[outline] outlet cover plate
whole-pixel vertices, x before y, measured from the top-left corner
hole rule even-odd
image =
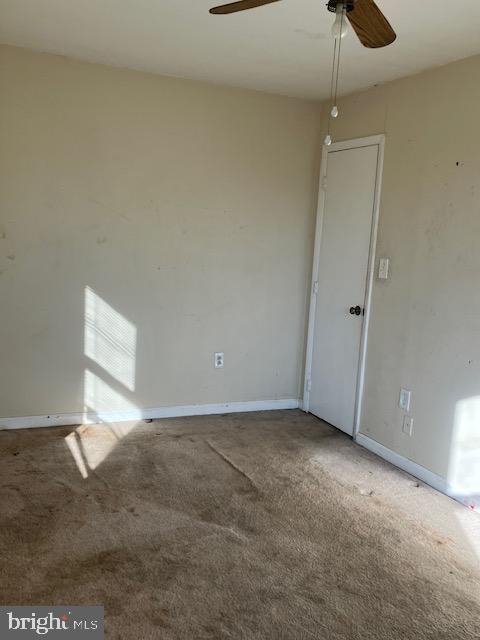
[[[414,421],[412,417],[406,415],[405,417],[404,415],[403,428],[403,432],[409,436],[413,436],[413,425]]]

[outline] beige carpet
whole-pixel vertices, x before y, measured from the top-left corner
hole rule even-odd
[[[480,638],[480,575],[476,567],[455,553],[454,543],[399,507],[373,490],[366,492],[336,473],[333,464],[322,464],[322,451],[346,450],[359,470],[383,464],[313,417],[294,411],[170,420],[138,425],[46,429],[0,433],[1,526],[0,535],[0,600],[2,604],[100,604],[105,605],[107,637],[132,640],[153,638],[190,640],[226,638],[244,639],[401,640],[471,640]]]

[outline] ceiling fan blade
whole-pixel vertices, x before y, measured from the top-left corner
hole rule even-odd
[[[361,42],[365,47],[372,48],[378,48],[387,46],[395,41],[396,35],[388,21],[373,0],[356,0],[353,10],[348,12],[347,16],[352,26]]]
[[[212,14],[229,14],[254,8],[264,5],[279,1],[280,0],[241,0],[239,1],[219,6],[213,8],[208,11]]]

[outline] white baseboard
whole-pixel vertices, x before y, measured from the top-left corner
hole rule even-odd
[[[236,402],[217,404],[206,404],[175,406],[167,406],[155,408],[121,411],[74,413],[54,414],[37,416],[0,418],[0,429],[19,429],[58,426],[70,426],[82,424],[95,424],[101,422],[114,422],[166,418],[246,412],[292,409],[297,409],[299,405],[299,399],[281,399],[279,400],[271,400]]]
[[[457,491],[448,481],[432,472],[426,468],[406,458],[382,445],[364,434],[358,433],[355,439],[357,443],[375,454],[430,486],[440,492],[472,509],[477,509],[479,506],[477,496],[472,496],[464,495]]]

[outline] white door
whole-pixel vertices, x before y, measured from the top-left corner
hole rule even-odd
[[[362,336],[365,313],[367,282],[376,193],[379,144],[339,150],[332,149],[326,154],[327,168],[323,220],[319,220],[320,245],[317,249],[318,259],[314,270],[317,280],[312,298],[313,315],[310,330],[313,334],[308,387],[309,391],[308,406],[310,412],[352,436],[354,429]]]

